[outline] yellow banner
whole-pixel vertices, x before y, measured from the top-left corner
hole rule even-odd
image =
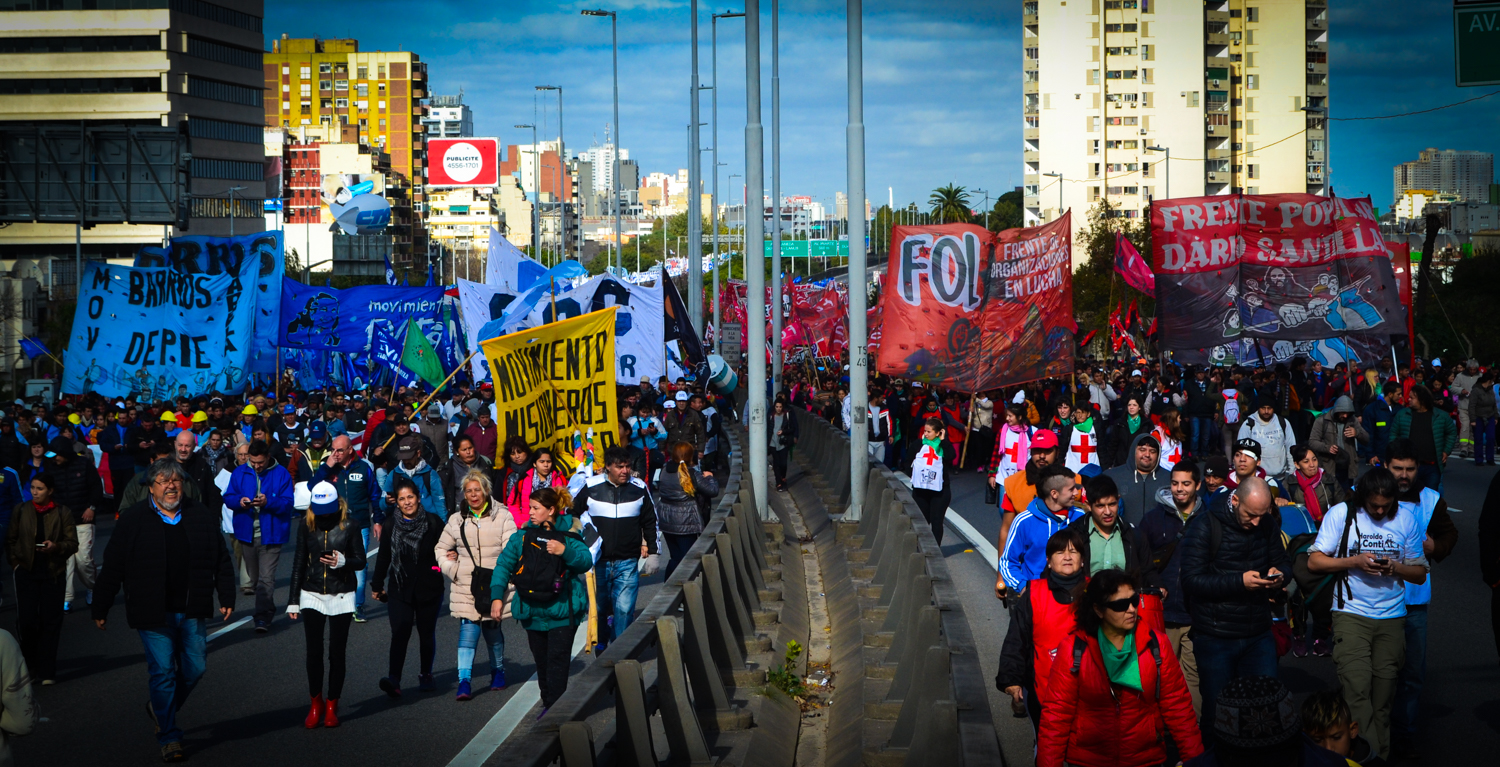
[[[602,450],[617,444],[619,431],[615,381],[615,307],[480,342],[491,369],[500,435],[497,450],[513,435],[521,435],[533,450],[549,447],[562,467],[570,472],[579,464],[602,460]],[[496,466],[504,465],[505,455],[493,456]]]

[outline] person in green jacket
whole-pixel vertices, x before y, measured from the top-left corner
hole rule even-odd
[[[512,600],[511,613],[526,631],[534,659],[543,708],[538,720],[566,691],[575,633],[588,614],[587,588],[577,576],[587,573],[594,565],[592,553],[579,537],[571,534],[548,539],[553,531],[572,531],[576,521],[565,512],[572,503],[565,490],[543,487],[533,491],[529,500],[530,520],[518,535],[512,535],[502,550],[495,564],[490,593],[504,595],[521,564],[523,548],[531,538],[531,545],[545,545],[548,553],[560,557],[567,575],[559,592],[549,598],[540,600],[525,596],[518,589]],[[503,614],[503,599],[491,603],[491,617],[498,622]]]
[[[1397,412],[1393,420],[1391,440],[1411,439],[1417,451],[1418,468],[1417,485],[1435,490],[1439,490],[1447,459],[1458,444],[1458,431],[1452,418],[1445,412],[1435,407],[1432,393],[1425,386],[1413,386],[1408,407]]]

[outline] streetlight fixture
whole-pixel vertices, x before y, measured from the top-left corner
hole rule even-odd
[[[531,258],[540,259],[540,168],[540,156],[537,150],[537,141],[536,126],[532,124],[518,124],[513,127],[520,129],[531,129],[533,136],[532,146],[534,178],[532,222],[532,249]]]
[[[712,347],[715,352],[719,352],[721,328],[721,315],[719,265],[720,256],[719,225],[717,215],[717,208],[719,204],[718,175],[719,162],[717,152],[719,141],[717,126],[717,59],[716,54],[717,32],[717,21],[721,18],[744,18],[744,12],[727,12],[711,15],[711,86],[712,91],[711,114],[713,140],[711,161],[713,166],[712,205],[710,222],[712,233],[712,275],[715,288],[713,295],[713,314],[714,336]]]
[[[567,162],[565,150],[563,124],[563,86],[538,85],[536,91],[556,91],[558,96],[559,124],[558,130],[559,156],[559,162],[563,167],[559,172],[565,171]],[[565,191],[560,196],[559,217],[559,241],[562,252],[562,258],[566,258],[567,254],[566,219],[566,199],[569,195]],[[571,190],[571,179],[566,184]],[[580,224],[579,230],[581,235],[582,228]],[[558,183],[562,184],[561,176]]]
[[[234,196],[236,192],[247,190],[246,186],[232,186],[227,189],[229,201],[229,237],[234,238],[234,221],[235,217],[234,204]]]
[[[1171,198],[1170,191],[1170,149],[1158,145],[1145,147],[1145,151],[1155,151],[1165,153],[1165,171],[1164,175],[1165,185],[1165,191],[1164,196],[1167,200]]]
[[[617,23],[617,12],[600,9],[586,9],[581,11],[582,15],[594,17],[607,17],[611,20],[612,44],[614,147],[613,158],[613,170],[611,184],[612,207],[614,211],[615,229],[615,248],[617,267],[623,271],[622,233],[620,207],[620,192],[619,188],[621,143],[619,123],[618,52]]]
[[[1057,218],[1061,218],[1063,205],[1062,201],[1063,195],[1063,190],[1062,186],[1063,182],[1063,175],[1059,172],[1042,173],[1043,176],[1056,178],[1058,179],[1057,183],[1059,187],[1059,205],[1057,214]]]

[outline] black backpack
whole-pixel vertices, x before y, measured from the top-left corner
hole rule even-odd
[[[565,567],[563,556],[547,552],[547,542],[551,540],[581,539],[578,535],[569,532],[528,527],[523,531],[522,550],[515,574],[510,581],[521,597],[533,601],[547,601],[554,598],[563,591],[563,584],[570,576]]]

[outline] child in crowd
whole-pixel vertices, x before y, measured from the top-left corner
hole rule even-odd
[[[1383,764],[1370,741],[1360,735],[1358,722],[1354,719],[1341,691],[1336,689],[1315,693],[1304,700],[1301,710],[1302,729],[1305,735],[1317,745],[1345,757],[1350,767],[1370,767]]]

